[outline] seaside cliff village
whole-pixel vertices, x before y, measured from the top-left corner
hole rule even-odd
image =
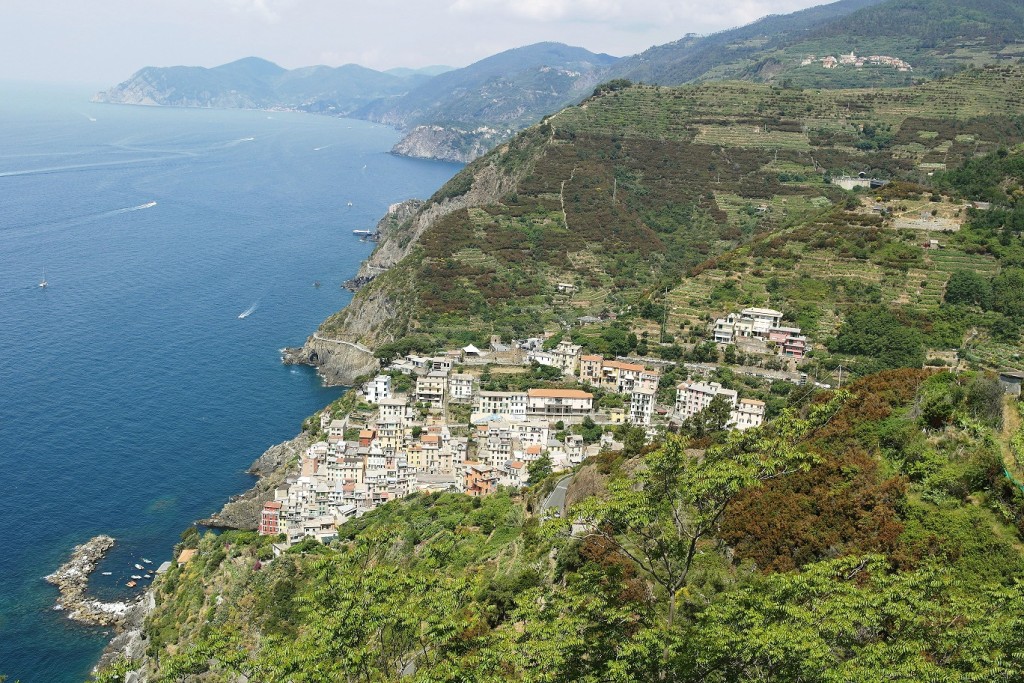
[[[287,479],[263,507],[258,533],[283,536],[280,550],[309,536],[326,542],[336,535],[337,526],[382,504],[419,491],[456,491],[483,497],[503,486],[520,487],[528,483],[531,471],[557,472],[569,469],[603,450],[623,449],[616,436],[625,424],[640,429],[647,439],[709,413],[714,401],[720,420],[716,427],[741,430],[759,426],[765,419],[766,402],[743,396],[708,377],[717,369],[714,363],[679,363],[684,380],[658,398],[663,376],[678,364],[652,358],[610,358],[585,354],[581,346],[565,340],[546,345],[543,337],[504,343],[495,337],[486,351],[471,345],[432,357],[409,355],[394,361],[347,398],[320,412],[313,427],[318,439],[303,453],[297,474]],[[778,358],[793,371],[810,347],[798,328],[783,326],[781,311],[749,307],[714,321],[708,332],[721,349],[731,345],[747,354]],[[544,376],[546,386],[506,391],[481,390],[495,378],[522,376],[524,372]],[[808,379],[799,372],[736,367],[763,380],[803,383]]]

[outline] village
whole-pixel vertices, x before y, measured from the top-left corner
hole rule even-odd
[[[483,497],[503,487],[523,487],[536,475],[570,470],[603,450],[623,449],[615,434],[624,426],[638,427],[649,441],[699,415],[715,402],[729,408],[725,428],[746,430],[764,423],[766,403],[706,378],[713,366],[685,363],[687,378],[674,386],[674,401],[659,404],[658,393],[665,373],[676,363],[644,358],[606,358],[585,352],[582,346],[563,339],[546,349],[543,337],[505,343],[494,336],[487,351],[471,345],[429,357],[410,354],[394,361],[343,399],[315,416],[317,440],[303,453],[296,475],[288,478],[261,510],[260,535],[282,535],[281,549],[310,537],[325,542],[336,536],[338,526],[383,504],[419,492],[450,491]],[[746,353],[777,355],[795,363],[805,357],[810,345],[798,328],[783,326],[781,312],[764,308],[746,308],[714,321],[707,331],[721,349],[732,344]],[[543,378],[526,384],[549,385],[502,391],[481,389],[495,376],[522,377],[523,373]],[[763,378],[802,383],[801,374],[776,372]]]
[[[824,69],[834,69],[845,66],[852,66],[856,68],[862,68],[866,65],[891,67],[901,72],[909,72],[913,70],[912,66],[901,58],[883,55],[858,56],[852,51],[848,54],[842,54],[838,57],[829,55],[819,58],[814,55],[809,55],[802,60],[801,66],[808,66],[818,62]]]

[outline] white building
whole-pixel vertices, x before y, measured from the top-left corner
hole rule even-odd
[[[476,379],[473,375],[465,374],[452,374],[448,380],[448,396],[450,401],[464,402],[468,402],[472,400],[474,392],[474,387]]]
[[[767,338],[770,330],[781,325],[782,313],[773,309],[759,308],[746,308],[737,313],[730,313],[725,319],[717,319],[714,326],[714,339],[716,343],[731,343],[738,337],[752,337]]]
[[[366,402],[373,404],[379,404],[381,400],[391,397],[392,378],[388,375],[380,374],[365,384],[363,390]]]
[[[732,418],[730,422],[736,430],[744,430],[759,426],[764,423],[765,411],[765,403],[759,400],[745,398],[739,400],[737,407],[732,413]]]
[[[412,418],[413,414],[413,407],[409,405],[406,396],[402,395],[388,398],[381,400],[378,405],[378,421],[383,422],[395,422],[404,423]]]
[[[492,416],[517,416],[524,417],[527,413],[527,392],[503,392],[481,391],[478,396],[475,410],[476,414],[483,417]]]
[[[630,393],[630,422],[636,425],[650,426],[653,413],[656,395],[656,389],[648,386],[639,386]]]
[[[675,411],[682,419],[688,419],[708,407],[715,396],[723,396],[731,408],[736,406],[738,395],[736,391],[723,388],[721,384],[716,382],[706,383],[688,380],[677,385],[677,395]]]
[[[563,389],[528,389],[527,394],[527,415],[555,418],[574,417],[583,417],[590,414],[593,410],[593,394],[579,390]]]
[[[442,409],[445,397],[445,389],[447,382],[447,373],[440,370],[435,370],[428,373],[417,378],[416,387],[416,393],[417,401],[428,403],[432,409]]]

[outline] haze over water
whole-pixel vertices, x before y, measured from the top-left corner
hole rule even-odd
[[[244,470],[266,447],[296,435],[303,419],[338,395],[338,389],[325,389],[311,370],[280,365],[279,348],[302,343],[323,319],[346,304],[351,296],[339,287],[373,248],[352,236],[352,229],[370,229],[391,203],[410,197],[426,198],[458,169],[456,165],[405,159],[386,154],[399,136],[394,130],[364,122],[288,113],[149,108],[88,104],[89,93],[0,85],[0,352],[0,489],[3,493],[0,563],[0,673],[27,683],[83,681],[109,637],[101,630],[73,624],[51,609],[57,591],[41,580],[66,558],[74,545],[105,532],[119,542],[93,578],[94,592],[107,599],[130,594],[124,585],[142,558],[165,561],[183,529],[253,483]]]

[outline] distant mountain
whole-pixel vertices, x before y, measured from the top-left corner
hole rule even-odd
[[[664,85],[676,85],[699,80],[727,80],[784,81],[792,86],[817,87],[897,86],[950,74],[972,65],[1024,58],[1024,5],[1018,0],[843,0],[783,16],[770,16],[743,27],[705,36],[689,36],[679,41],[655,47],[619,62],[610,73],[614,77]],[[875,56],[893,58],[874,62],[869,59],[842,63],[837,58],[852,53],[861,57]],[[832,69],[832,62],[824,62],[830,55],[838,60]],[[900,69],[900,61],[910,68]]]
[[[426,67],[416,68],[399,67],[386,70],[385,73],[395,75],[400,77],[404,77],[420,75],[429,77],[436,76],[455,69],[454,67],[443,65],[434,65]]]
[[[288,70],[263,59],[249,57],[215,68],[193,67],[145,67],[122,83],[95,96],[94,101],[117,103],[195,107],[245,108],[285,108],[322,113],[348,114],[374,100],[401,94],[420,82],[419,78],[383,73],[352,64],[339,67],[317,66]]]
[[[287,70],[261,59],[249,58],[210,69],[198,67],[144,68],[120,85],[96,96],[97,101],[203,107],[281,108],[362,118],[395,126],[407,132],[394,151],[399,154],[467,162],[511,137],[515,132],[589,96],[600,82],[619,79],[662,85],[718,80],[741,80],[778,83],[786,87],[834,88],[903,86],[957,72],[971,66],[1024,59],[1024,3],[1020,0],[842,0],[786,15],[772,15],[742,27],[704,36],[691,35],[623,59],[557,43],[542,43],[509,50],[458,69],[440,66],[380,72],[354,65]]]
[[[410,135],[395,148],[401,154],[468,162],[527,125],[582,99],[601,81],[617,58],[557,43],[542,43],[503,52],[460,69],[440,66],[379,72],[352,64],[336,68],[320,66],[286,70],[268,61],[252,57],[214,68],[190,67],[144,68],[124,82],[94,97],[98,102],[196,107],[281,108],[364,118],[406,129]]]
[[[425,124],[452,124],[471,127],[504,125],[515,128],[535,122],[542,116],[559,110],[590,93],[617,58],[558,43],[547,42],[513,49],[486,58],[468,66],[441,74],[399,98],[375,103],[360,113],[373,120],[403,127]]]
[[[596,85],[606,77],[608,68],[616,62],[617,58],[558,43],[546,42],[509,50],[484,59],[466,67],[441,74],[400,97],[378,101],[358,112],[357,116],[409,130],[409,134],[396,146],[395,151],[405,155],[468,162],[543,116],[577,102],[590,93]]]

